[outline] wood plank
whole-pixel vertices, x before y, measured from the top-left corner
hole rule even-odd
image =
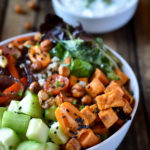
[[[144,112],[146,120],[148,130],[149,138],[150,139],[150,100],[149,101],[150,97],[150,0],[142,0],[140,1],[139,10],[135,16],[134,25],[133,27],[135,31],[136,45],[137,43],[136,54],[138,55],[136,55],[138,63],[137,64],[139,67],[139,71],[140,77],[139,75],[141,90],[141,94],[144,100],[142,102],[145,107],[144,108],[143,114]]]
[[[7,9],[8,0],[0,0],[0,37],[1,39],[1,35],[4,22],[5,18],[5,16]]]
[[[30,21],[33,25],[34,21],[34,18],[36,14],[36,12],[31,10],[30,11],[28,7],[27,9],[27,1],[25,0],[10,0],[8,4],[8,10],[6,14],[5,22],[4,23],[4,27],[2,33],[2,40],[17,35],[29,32],[32,32],[25,29],[24,28],[24,24],[26,21]],[[19,4],[23,6],[27,13],[25,14],[18,14],[14,12],[14,8],[16,4]]]

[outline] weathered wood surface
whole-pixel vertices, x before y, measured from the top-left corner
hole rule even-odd
[[[150,150],[150,0],[140,0],[139,6],[136,14],[134,18],[124,27],[118,30],[108,34],[100,35],[104,40],[104,42],[117,51],[127,60],[134,70],[138,79],[140,88],[140,103],[135,118],[131,127],[128,133],[123,141],[117,150]],[[38,2],[39,8],[37,11],[32,11],[27,8],[26,4],[27,0],[0,0],[0,40],[3,40],[13,36],[28,32],[32,32],[24,29],[24,25],[25,21],[31,21],[34,27],[32,31],[36,31],[41,23],[42,23],[45,15],[50,12],[53,12],[50,2],[50,0],[35,0]],[[15,13],[13,9],[16,4],[22,4],[27,12],[25,15],[19,15]]]

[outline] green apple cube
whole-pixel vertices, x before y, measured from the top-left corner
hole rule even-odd
[[[21,135],[25,135],[27,130],[30,119],[30,116],[22,114],[15,113],[13,112],[5,111],[3,115],[2,123],[2,127],[4,127],[12,129],[18,134]]]
[[[53,142],[57,144],[58,145],[65,144],[69,138],[64,132],[59,123],[58,122],[54,122],[51,126],[49,133],[49,135]]]
[[[16,149],[17,150],[45,150],[45,144],[42,144],[35,141],[24,141],[18,145]]]
[[[18,144],[20,140],[18,136],[12,129],[6,128],[1,128],[0,131],[0,144],[1,146],[0,147],[5,147],[6,149],[6,150],[10,147],[15,148],[17,144]]]
[[[42,118],[43,110],[41,106],[40,105],[37,95],[30,92],[31,91],[26,91],[25,95],[27,95],[20,101],[19,105],[21,108],[20,112],[21,110],[21,112],[30,116],[34,118]]]
[[[45,110],[44,115],[45,119],[49,121],[50,120],[55,121],[56,119],[55,110],[56,112],[57,107],[58,106],[54,105],[52,106],[48,109]]]
[[[0,107],[0,129],[1,127],[2,119],[4,112],[8,109],[6,107]]]
[[[20,112],[21,107],[19,107],[19,101],[12,100],[8,108],[8,111],[13,112]]]
[[[43,143],[47,141],[48,137],[49,128],[48,127],[41,119],[36,119],[34,118],[30,120],[30,121],[26,135],[29,140],[35,140],[35,141]]]
[[[59,150],[61,148],[59,146],[54,143],[50,142],[46,143],[46,145],[45,150]]]

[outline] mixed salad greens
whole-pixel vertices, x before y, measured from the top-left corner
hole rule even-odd
[[[105,46],[101,38],[94,38],[89,36],[83,36],[83,32],[81,27],[73,28],[63,23],[61,19],[55,16],[47,15],[44,22],[40,28],[40,32],[33,36],[16,39],[5,45],[0,46],[0,57],[2,57],[0,64],[0,146],[0,150],[57,150],[61,149],[66,150],[79,150],[91,147],[105,140],[121,127],[130,117],[134,104],[134,100],[127,90],[127,86],[129,82],[129,78],[121,71],[121,64],[118,58],[110,51]]]

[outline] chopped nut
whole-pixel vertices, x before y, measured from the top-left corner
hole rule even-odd
[[[28,9],[29,8],[33,10],[35,10],[39,7],[37,7],[37,3],[34,1],[31,0],[27,2]]]
[[[35,81],[31,83],[29,87],[29,90],[33,93],[37,94],[39,92],[40,88],[39,84],[37,84],[39,83]]]
[[[31,70],[34,72],[40,71],[42,68],[42,64],[41,63],[37,61],[36,63],[32,63],[31,66]]]
[[[28,21],[26,23],[25,21],[24,27],[25,29],[30,30],[33,28],[32,23]]]
[[[47,39],[47,40],[42,41],[40,45],[41,47],[42,52],[43,51],[47,51],[51,50],[52,46],[52,42],[51,41]]]
[[[24,8],[20,5],[18,4],[16,5],[15,5],[14,9],[16,13],[20,14],[24,14],[25,12]]]
[[[0,56],[0,67],[5,68],[7,66],[8,62],[6,57],[4,56]]]

